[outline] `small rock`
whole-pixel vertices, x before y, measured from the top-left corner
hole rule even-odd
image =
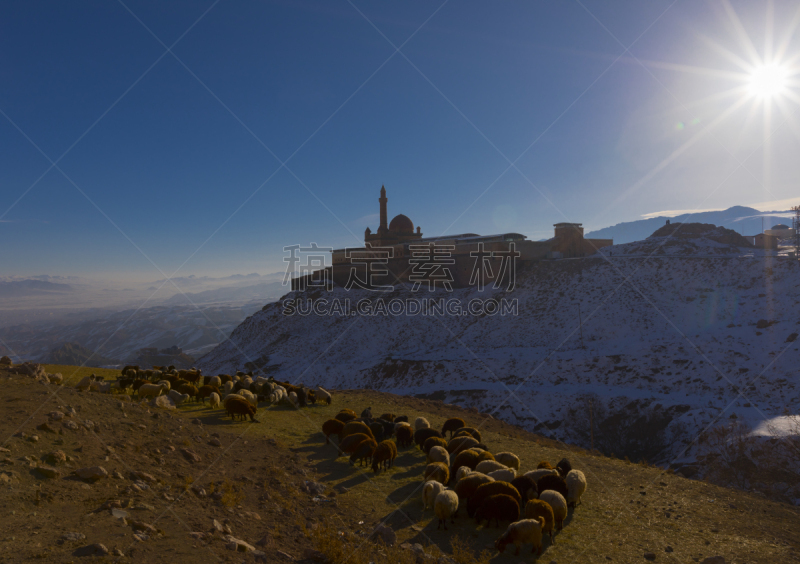
[[[202,532],[189,532],[189,536],[197,540],[204,540],[206,535]]]
[[[387,526],[380,523],[373,531],[370,537],[373,540],[380,539],[385,545],[390,547],[394,545],[396,541],[396,534],[394,530]]]
[[[34,442],[35,443],[39,441],[39,436],[37,435],[32,435],[26,439],[30,442]]]
[[[133,521],[131,524],[132,528],[136,531],[144,532],[154,534],[157,532],[155,527],[152,525],[144,522],[138,521]]]
[[[647,552],[643,555],[646,560],[650,561],[654,561],[656,558],[656,557],[655,553],[651,552]]]
[[[191,420],[191,423],[195,425],[202,425],[202,421],[198,418],[196,418]]]
[[[127,512],[120,509],[115,508],[111,508],[111,513],[112,517],[120,519],[124,519],[128,517],[128,513]]]
[[[153,475],[145,472],[132,472],[132,476],[137,480],[150,483],[156,482],[157,480]]]
[[[118,479],[123,480],[124,478],[124,477],[119,471],[115,471],[111,474],[114,479]]]
[[[238,539],[230,535],[227,535],[226,539],[228,542],[226,546],[229,550],[233,550],[239,552],[251,552],[256,550],[254,546],[240,539]]]
[[[112,551],[113,555],[119,557],[123,557],[124,555],[124,554],[121,550],[117,548]]]
[[[323,562],[328,560],[325,554],[319,551],[309,548],[305,548],[303,555],[304,560],[311,560],[317,562]],[[264,540],[267,539],[265,535]]]
[[[51,479],[56,479],[60,478],[60,472],[57,468],[41,465],[35,468],[35,471],[40,475],[46,478]]]
[[[217,447],[221,447],[222,445],[221,441],[217,438],[212,438],[209,442],[210,445],[213,446]]]
[[[62,451],[53,451],[43,456],[43,460],[47,463],[54,466],[56,465],[63,464],[67,459],[66,454]]]
[[[665,549],[665,552],[668,553],[672,553],[674,551],[672,547],[671,546],[667,546]]]
[[[91,480],[98,480],[104,478],[108,476],[108,472],[104,468],[100,466],[89,467],[81,468],[75,471],[76,475],[82,479]]]
[[[54,421],[58,421],[62,420],[65,416],[63,412],[59,411],[53,411],[48,414],[49,419]]]
[[[171,410],[172,409],[176,409],[174,402],[167,396],[156,396],[150,403],[150,405],[158,408]]]
[[[86,539],[85,535],[81,533],[75,532],[69,532],[62,535],[61,538],[63,541],[70,542],[81,541]]]
[[[73,431],[78,429],[78,425],[73,421],[70,420],[62,422],[62,426],[67,429],[69,430],[73,430]]]
[[[89,545],[76,549],[72,554],[75,556],[83,557],[86,556],[106,556],[109,552],[106,546],[102,544],[98,543],[96,544]]]
[[[285,552],[279,550],[275,552],[277,553],[276,554],[281,557],[288,560],[295,560],[295,558],[289,554]]]
[[[51,433],[57,433],[57,431],[49,425],[49,424],[45,422],[37,426],[37,430],[43,431]]]
[[[197,463],[201,461],[201,457],[195,452],[189,449],[185,448],[181,448],[180,451],[189,462],[193,463]]]
[[[723,556],[717,555],[718,556],[714,556],[708,557],[703,560],[702,560],[701,564],[726,564],[725,558]]]

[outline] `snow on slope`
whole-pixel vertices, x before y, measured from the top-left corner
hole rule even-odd
[[[675,250],[647,259],[639,242],[603,249],[606,257],[540,262],[517,272],[517,285],[512,293],[459,289],[450,294],[437,291],[436,296],[453,297],[465,305],[473,297],[517,298],[519,306],[518,316],[351,316],[283,315],[281,302],[270,304],[243,322],[227,340],[197,362],[207,373],[230,372],[253,361],[277,379],[332,388],[372,388],[406,395],[425,394],[452,403],[472,406],[506,420],[570,442],[586,442],[574,429],[588,426],[588,414],[582,410],[569,414],[590,393],[608,406],[638,410],[655,406],[668,416],[665,434],[668,448],[652,461],[690,460],[694,448],[684,451],[707,425],[734,417],[754,425],[799,404],[797,337],[800,327],[800,264],[750,249],[727,248],[704,240],[684,241]],[[336,290],[325,299],[377,298],[375,292]],[[384,300],[427,297],[400,286]],[[581,345],[578,307],[582,313],[584,349]],[[283,299],[309,297],[294,291]]]

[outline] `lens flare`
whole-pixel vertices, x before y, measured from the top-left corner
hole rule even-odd
[[[755,96],[762,98],[771,98],[779,95],[786,91],[787,73],[785,69],[777,65],[765,65],[756,69],[751,73],[749,83],[750,92]]]

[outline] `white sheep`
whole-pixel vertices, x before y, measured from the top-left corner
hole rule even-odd
[[[456,483],[463,478],[473,472],[468,466],[460,466],[455,475],[455,481]]]
[[[444,490],[437,495],[434,502],[434,513],[439,520],[438,522],[437,529],[444,524],[444,529],[447,530],[446,521],[449,517],[451,519],[451,523],[454,523],[454,515],[458,512],[459,499],[457,494],[452,490]]]
[[[229,395],[233,390],[234,385],[235,385],[233,381],[227,381],[224,385],[222,390],[223,396],[223,397]]]
[[[450,465],[450,461],[449,454],[445,448],[441,446],[435,446],[430,449],[427,456],[427,463],[437,462],[441,462],[448,466]]]
[[[288,394],[283,396],[281,402],[293,407],[297,407],[299,402],[297,396],[295,392],[291,392]]]
[[[532,543],[533,547],[531,551],[541,555],[542,531],[545,525],[545,520],[542,516],[535,519],[524,519],[510,524],[502,536],[495,542],[495,547],[501,554],[508,544],[514,544],[516,548],[515,555],[519,555],[520,545],[526,543]]]
[[[236,393],[247,399],[249,403],[255,407],[257,407],[258,402],[257,398],[253,393],[248,390],[244,389],[239,389]]]
[[[210,408],[213,409],[219,408],[221,404],[220,396],[215,392],[212,392],[210,396],[209,395],[210,404]]]
[[[423,417],[417,417],[414,425],[415,431],[425,428],[430,428],[430,425],[427,419]]]
[[[422,495],[423,503],[423,511],[430,507],[433,508],[437,495],[446,489],[439,481],[430,480],[424,483]]]
[[[547,490],[539,493],[539,500],[548,503],[553,510],[554,517],[554,521],[557,527],[557,530],[561,530],[563,526],[563,521],[566,517],[568,508],[567,503],[563,496],[559,493],[553,490]]]
[[[218,388],[222,387],[222,384],[221,380],[218,376],[214,376],[210,378],[209,383],[209,384]]]
[[[538,483],[539,479],[547,475],[554,475],[558,473],[556,469],[548,469],[542,468],[526,472],[524,475],[530,478],[535,482]]]
[[[316,392],[317,401],[329,405],[332,403],[332,397],[331,393],[325,390],[318,385]]]
[[[399,422],[394,424],[394,429],[395,435],[400,428],[405,426],[410,428],[412,426],[407,422]]]
[[[165,388],[167,392],[171,390],[171,385],[169,381],[167,380],[161,380],[156,383],[160,385],[165,385],[166,388]]]
[[[112,384],[112,382],[90,381],[89,391],[93,391],[101,393],[110,393]]]
[[[161,393],[166,391],[163,385],[149,383],[145,383],[140,386],[137,392],[140,399],[147,397],[156,397],[162,394]]]
[[[189,394],[183,394],[175,390],[168,390],[168,396],[176,406],[181,404],[189,399]]]
[[[571,470],[567,475],[565,479],[568,490],[567,501],[568,506],[574,507],[581,502],[581,498],[587,487],[587,484],[585,476],[581,470]]]
[[[500,469],[489,472],[487,475],[491,477],[496,481],[510,482],[516,478],[516,471],[511,468],[503,468],[505,469]]]
[[[520,461],[519,457],[514,454],[510,452],[502,452],[494,455],[495,460],[506,466],[515,470],[519,471],[520,467]]]
[[[494,460],[483,460],[476,466],[475,471],[486,474],[488,474],[493,471],[498,470],[506,469],[507,467],[501,463]]]

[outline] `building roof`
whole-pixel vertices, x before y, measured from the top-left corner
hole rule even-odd
[[[790,228],[786,225],[784,224],[777,224],[772,227],[773,230],[779,230],[788,229]]]
[[[406,216],[402,214],[399,214],[392,219],[389,225],[389,231],[393,233],[413,233],[414,229],[413,222]]]
[[[558,223],[554,224],[554,227],[563,227],[567,226],[576,227],[581,227],[583,223],[578,223],[560,222],[562,223]]]

